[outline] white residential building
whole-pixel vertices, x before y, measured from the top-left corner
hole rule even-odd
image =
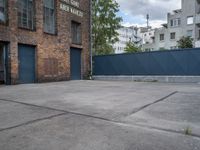
[[[141,46],[142,50],[148,51],[152,51],[153,49],[149,47],[150,48],[145,48],[142,46],[147,45],[151,45],[149,44],[154,43],[155,39],[155,29],[149,28],[151,27],[147,28],[141,27],[140,30],[140,36],[142,39]]]
[[[137,45],[141,45],[142,41],[141,32],[140,34],[140,29],[136,27],[132,26],[130,27],[122,27],[118,30],[117,31],[119,35],[119,37],[118,35],[119,41],[114,44],[113,47],[115,49],[115,53],[117,54],[122,53],[124,53],[124,49],[125,49],[127,43],[131,41],[132,42],[133,42]]]
[[[114,48],[116,54],[123,53],[125,53],[124,52],[127,42],[133,42],[139,47],[143,47],[141,46],[145,43],[151,43],[155,40],[153,38],[154,36],[154,30],[149,27],[150,28],[142,27],[136,27],[132,26],[130,27],[123,27],[118,30],[117,31],[119,35],[119,37],[118,35],[119,40],[118,42],[114,44],[113,48]]]
[[[125,50],[126,44],[127,42],[135,40],[134,39],[135,31],[134,27],[122,27],[118,30],[117,31],[119,35],[119,37],[118,35],[119,41],[115,43],[113,47],[115,51],[116,54],[120,53],[124,53],[124,48]]]
[[[177,42],[181,37],[185,36],[185,37],[189,36],[189,37],[193,38],[195,48],[196,47],[200,47],[200,0],[182,0],[182,8],[177,10],[174,10],[173,13],[168,13],[167,18],[167,24],[164,24],[162,28],[155,29],[155,36],[154,38],[155,40],[149,43],[143,44],[143,50],[150,50],[172,49],[176,49],[177,47]]]

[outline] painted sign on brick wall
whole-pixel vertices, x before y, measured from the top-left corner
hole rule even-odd
[[[80,17],[83,17],[83,11],[82,11],[79,9],[80,5],[80,3],[74,0],[61,0],[60,7],[61,10],[71,13]]]

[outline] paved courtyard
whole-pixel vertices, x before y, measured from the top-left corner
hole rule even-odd
[[[63,82],[40,84],[5,86],[0,86],[0,150],[200,150],[200,84],[177,84],[155,83],[129,82],[82,81],[71,81],[67,82]]]

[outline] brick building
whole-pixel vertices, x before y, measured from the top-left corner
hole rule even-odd
[[[32,83],[39,82],[58,81],[74,79],[82,79],[88,74],[90,67],[90,54],[89,50],[90,42],[90,4],[89,0],[0,0],[0,82],[9,84]]]

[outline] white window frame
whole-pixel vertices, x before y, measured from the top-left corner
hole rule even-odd
[[[193,35],[193,30],[187,30],[187,37],[191,37],[192,39]],[[190,34],[189,35],[189,33],[190,33]]]
[[[194,24],[194,16],[188,16],[187,19],[187,25],[191,25]]]
[[[172,27],[176,27],[180,26],[181,22],[181,19],[179,18],[175,18],[177,19],[171,19],[170,22],[170,26]]]

